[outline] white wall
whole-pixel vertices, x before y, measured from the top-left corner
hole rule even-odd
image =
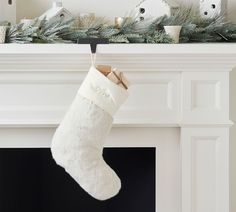
[[[116,16],[122,16],[126,14],[130,10],[136,6],[136,4],[140,2],[140,0],[121,0],[117,1],[111,0],[101,0],[97,1],[91,0],[61,0],[66,8],[68,8],[73,14],[77,14],[80,12],[95,12],[99,16],[103,16],[110,17],[112,20]],[[18,0],[17,5],[17,21],[24,17],[29,18],[33,18],[41,14],[50,7],[53,0]],[[236,0],[228,0],[229,16],[230,20],[236,21]],[[198,0],[177,0],[180,2],[193,3],[194,5],[198,5]]]
[[[230,212],[235,212],[236,210],[236,164],[235,166],[236,159],[236,100],[235,96],[236,86],[236,69],[232,71],[230,75],[230,117],[231,119],[235,124],[230,130]]]
[[[136,6],[139,1],[140,0],[121,0],[117,1],[105,0],[93,1],[95,0],[60,0],[62,1],[64,6],[74,14],[76,15],[80,12],[95,12],[97,16],[104,16],[108,17],[112,19],[117,16],[122,16],[126,15],[128,11]],[[19,0],[17,6],[17,19],[19,20],[24,17],[31,18],[32,18],[41,14],[46,10],[51,7],[53,0]]]
[[[109,17],[112,19],[116,16],[123,16],[139,2],[139,0],[118,0],[120,1],[102,0],[97,1],[91,0],[62,0],[64,6],[70,10],[73,14],[77,14],[80,12],[95,12],[99,16],[104,16]],[[17,6],[17,19],[19,20],[24,17],[29,18],[33,18],[41,14],[51,6],[52,0],[19,0]],[[235,164],[236,158],[236,141],[234,141],[236,137],[236,125],[231,129],[231,133],[230,156],[230,187],[231,197],[230,195],[231,203],[230,202],[231,212],[236,212],[236,168]],[[236,86],[236,70],[231,73],[231,118],[236,124],[236,100],[235,96]],[[228,15],[229,19],[236,22],[236,0],[228,0]],[[189,3],[190,2],[195,3],[193,4],[198,5],[198,0],[181,0]]]
[[[228,5],[228,14],[229,20],[234,21],[236,22],[236,1],[234,0],[229,0]]]

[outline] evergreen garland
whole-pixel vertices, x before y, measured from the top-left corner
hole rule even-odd
[[[48,21],[46,19],[40,20],[36,18],[30,26],[25,26],[23,23],[8,27],[6,35],[6,43],[75,43],[80,38],[108,38],[110,43],[173,43],[172,39],[164,32],[164,26],[173,25],[181,25],[182,27],[180,38],[180,43],[193,42],[236,42],[236,24],[224,20],[224,17],[218,16],[208,19],[201,18],[196,9],[192,7],[181,6],[172,16],[163,16],[153,20],[148,20],[140,21],[136,16],[130,21],[125,21],[120,28],[116,28],[115,26],[108,24],[106,20],[102,18],[98,18],[89,22],[84,27],[77,23],[74,19],[66,20],[59,18],[52,19]]]

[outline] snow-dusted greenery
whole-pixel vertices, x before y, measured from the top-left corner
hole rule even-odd
[[[137,17],[133,17],[132,20],[125,21],[120,28],[110,24],[103,18],[98,18],[91,20],[87,25],[81,26],[75,19],[65,20],[59,18],[48,21],[44,19],[43,20],[35,19],[29,27],[22,24],[13,25],[8,28],[6,36],[6,42],[11,43],[74,43],[80,38],[107,38],[112,43],[172,43],[172,39],[164,32],[164,25],[182,25],[182,28],[180,38],[180,42],[236,42],[236,24],[225,21],[224,17],[219,16],[209,19],[203,19],[195,8],[182,6],[181,5],[180,9],[171,16],[163,16],[153,20],[153,19],[141,21]]]

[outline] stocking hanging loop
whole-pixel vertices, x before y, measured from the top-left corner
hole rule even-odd
[[[97,44],[109,44],[109,40],[106,38],[79,38],[77,41],[78,44],[90,44],[91,52],[91,61],[93,67],[95,65],[96,57]]]
[[[95,67],[96,59],[96,53],[92,53],[92,51],[90,55],[91,55],[91,65]]]

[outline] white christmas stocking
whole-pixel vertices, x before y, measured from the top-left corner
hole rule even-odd
[[[121,183],[119,178],[113,170],[107,165],[102,156],[104,141],[111,128],[113,120],[113,116],[128,96],[127,90],[115,84],[107,78],[94,67],[91,67],[73,102],[53,137],[51,149],[53,157],[58,165],[62,166],[73,179],[78,182],[81,187],[93,197],[99,200],[106,200],[116,195],[119,191],[121,187]]]

